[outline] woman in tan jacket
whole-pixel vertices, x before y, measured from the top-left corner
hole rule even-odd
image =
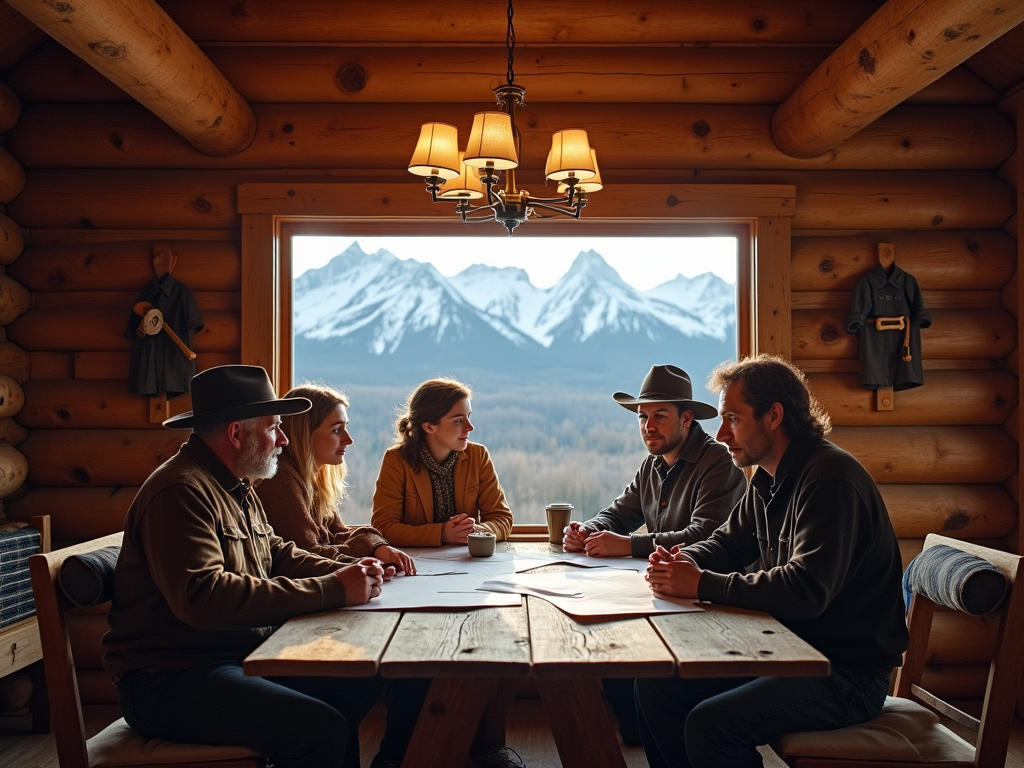
[[[372,556],[407,573],[415,573],[414,563],[408,555],[392,546],[380,532],[371,526],[345,526],[338,509],[344,496],[346,468],[344,455],[352,440],[347,430],[349,402],[343,394],[326,386],[304,384],[292,389],[286,397],[305,397],[313,403],[312,408],[304,413],[282,417],[283,429],[290,441],[280,456],[276,475],[260,483],[256,489],[275,534],[309,552],[340,561]]]
[[[409,397],[403,414],[396,423],[397,443],[385,453],[377,481],[373,502],[372,525],[392,544],[409,547],[433,547],[448,544],[466,544],[468,535],[475,531],[492,532],[500,542],[511,533],[513,519],[487,450],[484,446],[468,441],[474,428],[471,422],[471,393],[468,387],[453,379],[442,378],[425,381]]]

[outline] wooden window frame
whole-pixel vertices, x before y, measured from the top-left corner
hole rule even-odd
[[[291,237],[296,234],[417,235],[427,236],[464,235],[505,237],[498,224],[469,227],[457,219],[449,206],[432,206],[429,216],[395,216],[394,210],[424,211],[423,192],[413,184],[301,183],[245,183],[238,187],[238,209],[242,219],[241,363],[264,366],[279,394],[291,387],[292,375]],[[795,211],[795,187],[790,185],[684,184],[676,185],[620,185],[601,192],[579,221],[559,220],[530,221],[515,236],[688,236],[731,235],[739,239],[737,342],[741,355],[767,353],[791,357],[791,221]]]

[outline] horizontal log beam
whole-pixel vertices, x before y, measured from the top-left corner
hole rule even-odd
[[[29,461],[29,482],[35,485],[66,486],[104,486],[141,485],[153,470],[176,453],[189,436],[189,430],[62,429],[58,430],[35,430],[27,440],[18,447]]]
[[[76,379],[87,380],[119,379],[127,381],[129,369],[129,352],[78,352],[73,355],[73,374]],[[225,352],[206,351],[198,353],[196,360],[197,372],[221,365],[234,365],[240,363],[240,351],[234,350]],[[116,424],[110,426],[122,426]]]
[[[1000,538],[1016,528],[1018,511],[1016,503],[1000,485],[964,484],[882,484],[878,486],[898,537],[903,538],[923,538],[929,533],[939,533],[959,539]]]
[[[994,290],[981,291],[955,290],[934,291],[922,290],[922,296],[925,306],[931,309],[1006,309],[1013,315],[1016,311],[1011,307],[1005,307],[1000,291]],[[840,309],[845,311],[852,301],[853,290],[823,290],[795,292],[791,294],[791,305],[793,309]],[[37,294],[36,302],[39,307]]]
[[[59,291],[63,292],[137,291],[154,277],[152,260],[155,241],[100,243],[77,245],[37,245],[29,247],[24,257],[8,267],[7,273],[30,290],[40,292]],[[168,243],[177,258],[174,275],[194,291],[239,291],[241,284],[241,257],[239,244],[220,242],[173,241]]]
[[[18,423],[30,429],[62,428],[67,429],[101,428],[163,429],[160,423],[150,423],[150,411],[149,396],[129,393],[126,380],[88,380],[42,379],[28,381],[25,386],[26,407],[17,414]],[[176,413],[191,409],[190,405],[176,407]]]
[[[605,173],[614,170],[722,169],[965,170],[997,168],[1015,149],[1015,132],[1010,122],[993,107],[900,107],[827,156],[804,161],[787,156],[775,147],[768,132],[772,105],[645,104],[643,108],[620,104],[529,104],[518,115],[523,135],[521,163],[525,168],[543,168],[553,132],[569,126],[586,129]],[[422,122],[436,118],[460,126],[463,143],[467,138],[474,114],[483,108],[479,102],[439,106],[428,103],[396,104],[257,104],[257,136],[247,149],[230,157],[203,157],[142,107],[132,104],[30,104],[10,136],[8,147],[26,168],[236,168],[241,169],[406,168]]]
[[[857,458],[871,474],[876,483],[915,483],[926,484],[949,483],[1001,483],[1017,471],[1018,444],[997,427],[835,427],[827,438]]]
[[[709,184],[794,184],[797,188],[794,229],[919,229],[923,230],[998,229],[1015,210],[1012,188],[984,172],[888,172],[727,171],[701,171],[699,181]],[[7,207],[23,226],[49,228],[83,228],[142,229],[147,228],[220,229],[241,225],[236,210],[239,184],[267,180],[267,171],[143,171],[31,170],[25,190]],[[339,172],[275,171],[273,176],[301,192],[301,184],[330,182],[334,195],[311,201],[306,193],[283,199],[280,213],[425,219],[443,222],[454,220],[453,207],[431,204],[420,183],[404,171],[391,169],[382,181],[364,185],[354,171],[351,177],[355,183],[334,183]],[[679,217],[681,205],[670,185],[617,183],[607,177],[605,190],[593,195],[583,219],[633,217]],[[523,184],[527,189],[544,190],[540,179],[524,174]],[[538,232],[546,223],[557,228],[576,224],[561,222],[531,222],[530,227]],[[715,216],[713,201],[707,201],[708,213],[696,212],[689,216]]]
[[[140,292],[136,291],[70,291],[34,292],[32,297],[34,309],[120,309],[134,304]],[[225,310],[240,311],[241,296],[239,291],[225,292],[193,291],[193,295],[200,310]]]
[[[109,310],[32,310],[7,327],[8,339],[29,350],[73,351],[126,351],[131,342],[123,336],[130,308],[126,307],[123,311]],[[193,336],[191,347],[195,352],[230,352],[240,349],[241,333],[239,315],[235,312],[205,312],[204,317],[205,327]]]
[[[9,4],[151,111],[202,153],[216,156],[233,154],[247,147],[255,134],[255,116],[245,101],[195,44],[153,0],[120,0],[115,3],[96,0],[84,6],[46,2],[42,0],[10,0]]]
[[[52,537],[59,540],[89,540],[122,530],[125,515],[138,490],[137,486],[101,487],[40,487],[32,487],[23,497],[4,500],[4,512],[10,520],[29,522],[34,515],[46,514],[51,515]]]
[[[956,611],[938,610],[933,617],[926,658],[928,664],[988,664],[991,660],[995,647],[998,627],[998,622],[994,619],[973,616]],[[969,642],[965,642],[965,638],[970,638]]]
[[[835,148],[914,93],[935,80],[1024,20],[1024,4],[1005,3],[998,0],[889,0],[827,58],[777,110],[772,119],[772,136],[779,149],[795,157],[817,157]]]
[[[1017,405],[1017,378],[1003,371],[934,371],[927,374],[925,386],[896,393],[896,408],[890,411],[877,411],[875,391],[859,387],[857,374],[814,373],[808,377],[812,391],[828,412],[836,426],[975,425],[1001,425]]]
[[[1017,345],[1017,321],[1005,310],[936,310],[931,312],[934,322],[929,328],[921,331],[922,355],[925,359],[996,359],[1006,357]],[[812,359],[856,358],[858,353],[858,335],[846,332],[845,312],[838,310],[800,310],[792,312],[793,360]]]
[[[1006,234],[996,231],[967,232],[888,232],[883,235],[859,235],[844,237],[794,237],[792,243],[792,291],[821,291],[852,290],[860,276],[877,264],[877,243],[881,240],[894,244],[897,265],[914,275],[922,289],[957,290],[1001,289],[1016,270],[1016,242]]]
[[[528,89],[528,103],[651,102],[706,104],[778,104],[785,100],[831,51],[833,47],[575,47],[535,45],[521,48],[516,64],[516,79]],[[210,46],[202,49],[218,69],[254,105],[269,103],[421,102],[427,96],[432,103],[486,102],[487,90],[498,83],[504,63],[496,47],[429,47]],[[85,102],[108,103],[131,100],[126,94],[60,46],[51,43],[34,52],[28,59],[5,73],[5,79],[31,102]],[[999,92],[965,67],[959,67],[909,99],[907,103],[961,105],[998,103]]]
[[[809,14],[804,6],[777,3],[769,7],[751,0],[697,0],[681,8],[676,0],[652,0],[633,10],[611,0],[599,0],[574,8],[571,14],[545,0],[518,0],[515,19],[517,44],[544,43],[564,45],[610,43],[670,44],[720,42],[751,43],[839,43],[852,33],[877,8],[872,0],[820,0]],[[436,6],[411,0],[389,2],[387,14],[374,5],[345,5],[342,13],[334,0],[306,0],[301,8],[283,7],[272,0],[251,0],[240,8],[234,0],[213,0],[198,7],[189,0],[164,0],[161,4],[192,39],[198,42],[242,42],[257,41],[347,43],[426,42],[438,46],[460,43],[504,44],[506,31],[504,7]]]

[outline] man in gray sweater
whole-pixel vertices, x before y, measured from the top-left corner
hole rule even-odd
[[[650,453],[641,465],[632,481],[608,507],[583,524],[573,522],[565,529],[563,544],[566,551],[584,551],[592,557],[626,557],[647,558],[658,545],[669,547],[704,540],[720,525],[743,496],[746,486],[744,473],[734,465],[726,449],[703,430],[696,420],[714,418],[718,412],[712,405],[692,400],[692,384],[686,372],[674,365],[656,365],[651,368],[636,398],[621,392],[612,396],[622,406],[637,413],[641,436]],[[646,533],[633,533],[644,524]]]

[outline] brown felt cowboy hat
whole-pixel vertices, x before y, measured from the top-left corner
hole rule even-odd
[[[613,399],[625,408],[636,412],[640,403],[671,402],[683,406],[683,410],[693,410],[695,419],[709,419],[717,416],[718,412],[716,407],[692,399],[692,385],[689,375],[682,369],[673,365],[654,365],[643,381],[640,394],[636,397],[620,392],[614,394]]]
[[[164,426],[174,428],[190,428],[274,415],[287,415],[305,412],[311,408],[311,401],[305,398],[278,398],[265,370],[261,366],[238,365],[226,365],[208,369],[194,376],[191,381],[192,410],[170,418],[163,422]]]

